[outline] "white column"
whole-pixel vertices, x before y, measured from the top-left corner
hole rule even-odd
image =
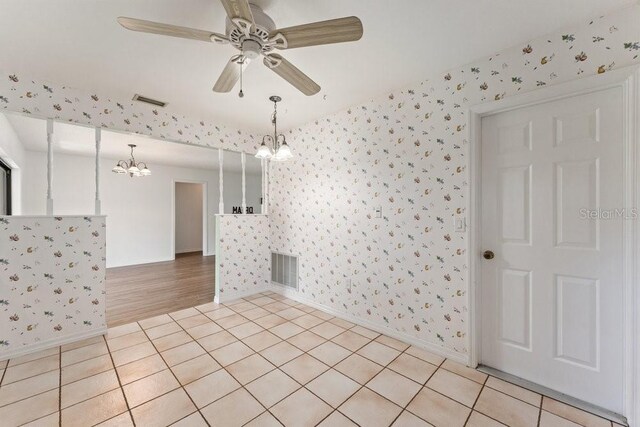
[[[100,162],[101,140],[101,128],[96,128],[95,131],[95,214],[100,216],[101,212],[100,186]]]
[[[266,163],[265,159],[261,159],[261,213],[264,214],[265,212],[265,163]]]
[[[49,119],[47,122],[47,190],[46,215],[53,215],[52,183],[53,165],[53,120]]]
[[[264,203],[263,212],[264,214],[268,214],[269,208],[269,168],[270,162],[266,161],[265,162],[265,166],[264,170],[265,174],[264,185]]]
[[[224,204],[223,193],[224,195],[223,186],[223,153],[224,153],[222,148],[218,148],[219,166],[219,214],[224,214]]]
[[[242,202],[241,206],[243,215],[247,213],[246,198],[246,178],[245,174],[246,160],[245,153],[241,152],[242,177]]]

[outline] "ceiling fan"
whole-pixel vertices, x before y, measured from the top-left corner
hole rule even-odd
[[[225,34],[120,16],[117,21],[124,27],[130,30],[231,45],[241,52],[231,57],[212,89],[216,92],[230,92],[239,79],[244,68],[252,61],[262,55],[264,65],[273,71],[307,96],[314,95],[320,91],[320,86],[300,70],[274,51],[303,47],[360,40],[363,33],[362,23],[358,18],[353,16],[283,28],[277,28],[273,20],[257,6],[245,0],[220,0],[227,14]]]

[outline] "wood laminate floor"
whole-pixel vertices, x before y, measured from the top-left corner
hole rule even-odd
[[[215,267],[215,256],[202,256],[200,252],[176,255],[175,261],[111,268],[107,269],[106,278],[107,322],[109,327],[134,322],[140,320],[213,301],[214,295]]]

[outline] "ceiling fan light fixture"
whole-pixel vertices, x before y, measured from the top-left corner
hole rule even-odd
[[[277,27],[273,20],[258,6],[249,2],[254,0],[221,0],[227,16],[225,34],[168,24],[126,17],[118,17],[118,23],[128,30],[230,45],[241,52],[246,59],[254,60],[261,55],[264,57],[263,63],[282,78],[307,96],[315,95],[320,91],[321,87],[302,71],[273,51],[355,41],[363,36],[363,26],[359,18],[351,16],[287,27]],[[225,67],[213,88],[216,93],[229,93],[240,77],[240,73],[231,60]],[[243,65],[249,65],[244,60]]]

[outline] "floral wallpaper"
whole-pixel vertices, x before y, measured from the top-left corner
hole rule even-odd
[[[269,287],[270,283],[271,257],[269,239],[269,219],[267,215],[216,215],[216,296],[222,302],[254,293],[261,292]]]
[[[171,111],[168,107],[162,108],[155,108],[130,100],[117,100],[103,95],[92,93],[85,93],[67,86],[29,79],[27,76],[0,70],[0,111],[5,110],[40,117],[147,135],[157,138],[238,151],[255,152],[259,145],[252,134],[241,130],[230,129],[210,121],[195,120]]]
[[[21,217],[0,216],[0,326],[0,360],[13,353],[36,346],[42,341],[61,340],[71,336],[86,334],[93,330],[105,329],[105,217],[98,216],[86,217]]]
[[[468,107],[473,104],[500,99],[518,93],[608,71],[640,62],[640,7],[636,5],[619,12],[518,46],[389,94],[384,97],[315,121],[290,132],[288,139],[296,156],[295,162],[271,164],[270,200],[271,245],[273,250],[300,255],[300,295],[315,302],[411,336],[450,353],[467,354],[469,234],[454,231],[454,215],[467,216],[469,170]],[[374,210],[383,208],[379,219]]]
[[[605,72],[639,62],[640,48],[640,6],[634,5],[612,14],[525,43],[397,91],[290,131],[289,139],[297,157],[295,162],[271,165],[270,216],[220,216],[220,244],[228,255],[220,258],[217,273],[222,278],[220,296],[238,295],[268,284],[269,249],[300,255],[300,292],[306,299],[393,329],[454,353],[468,354],[468,233],[453,232],[453,217],[457,214],[467,216],[469,168],[468,125],[467,108],[472,104],[501,99],[514,94]],[[260,142],[246,131],[230,129],[209,121],[195,120],[165,109],[154,109],[129,101],[117,100],[101,94],[86,93],[61,85],[34,80],[9,71],[0,73],[0,109],[185,142],[248,152],[254,152]],[[2,263],[9,261],[4,244],[0,249]],[[270,237],[259,231],[270,225]],[[0,305],[7,308],[4,293]],[[379,219],[375,212],[377,208],[383,209]]]

